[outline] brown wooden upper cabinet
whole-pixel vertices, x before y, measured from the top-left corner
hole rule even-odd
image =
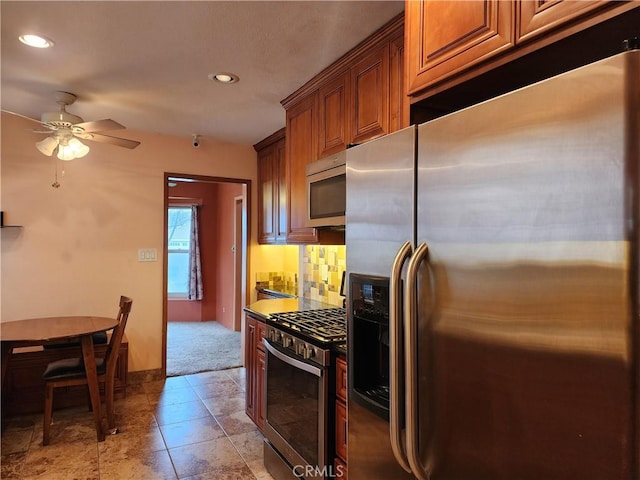
[[[344,243],[344,232],[307,227],[306,165],[314,161],[345,149],[349,143],[361,143],[370,139],[407,126],[409,121],[409,100],[404,87],[404,15],[400,14],[281,102],[286,112],[286,154],[287,220],[286,243],[293,244],[328,243]]]
[[[547,1],[541,0],[539,1],[522,1],[518,2],[517,42],[531,39],[581,16],[614,5],[609,1],[585,0],[576,1],[560,0],[555,0]]]
[[[409,125],[408,99],[404,86],[404,18],[400,15],[313,79],[300,90],[302,96],[317,88],[319,98],[318,117],[319,139],[317,158],[321,158],[345,149],[348,144],[363,142],[399,129]]]
[[[288,218],[287,243],[295,243],[302,244],[318,242],[316,229],[307,226],[306,171],[306,165],[317,159],[318,133],[317,121],[318,103],[318,91],[311,95],[307,96],[286,111],[286,162],[287,170],[286,181],[288,189]]]
[[[351,124],[345,120],[348,118],[350,95],[350,79],[349,72],[345,72],[321,86],[319,90],[319,141],[318,158],[320,158],[344,150],[349,142],[351,135],[349,128]]]
[[[464,1],[455,0],[421,1],[406,1],[405,9],[408,46],[408,55],[407,59],[409,80],[408,94],[413,94],[432,84],[439,82],[497,54],[513,46],[515,42],[515,33],[513,29],[514,5],[512,1],[490,0]]]
[[[479,0],[469,1],[447,0],[406,0],[405,7],[407,80],[408,92],[416,101],[444,90],[498,66],[639,6],[640,2],[580,0]]]
[[[372,138],[389,133],[389,46],[386,42],[356,63],[350,70],[351,83],[353,93],[351,110],[347,112],[347,117],[352,123],[352,131],[349,143],[361,143]]]
[[[258,154],[258,223],[258,242],[262,244],[277,244],[286,242],[287,224],[287,203],[285,141],[285,130],[284,128],[253,146]]]

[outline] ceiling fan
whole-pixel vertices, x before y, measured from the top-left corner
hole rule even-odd
[[[108,119],[86,122],[81,117],[67,112],[66,107],[74,103],[77,97],[72,93],[58,91],[53,95],[60,108],[58,112],[43,113],[40,121],[14,112],[7,112],[30,120],[38,123],[48,130],[34,130],[35,133],[50,133],[51,135],[35,144],[40,152],[48,156],[52,156],[57,147],[57,157],[62,160],[70,160],[83,157],[89,152],[89,147],[83,144],[79,139],[88,140],[111,144],[131,149],[136,148],[141,142],[103,134],[104,131],[124,129],[126,128],[114,120]]]

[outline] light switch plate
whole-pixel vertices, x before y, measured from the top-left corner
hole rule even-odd
[[[138,252],[138,261],[143,262],[152,262],[157,261],[157,249],[153,248],[147,248],[145,249],[139,249]]]

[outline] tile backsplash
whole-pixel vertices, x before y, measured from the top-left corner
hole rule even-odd
[[[295,272],[256,272],[256,288],[262,288],[279,291],[285,293],[296,295],[298,294],[298,274]]]
[[[335,246],[313,245],[306,245],[302,253],[302,293],[304,297],[342,307],[343,299],[340,294],[342,275],[346,268],[346,247],[342,245]]]

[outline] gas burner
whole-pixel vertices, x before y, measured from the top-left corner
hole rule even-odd
[[[282,327],[299,337],[326,344],[342,341],[346,340],[346,321],[344,308],[330,308],[324,309],[301,311],[277,313],[269,315],[268,323]]]

